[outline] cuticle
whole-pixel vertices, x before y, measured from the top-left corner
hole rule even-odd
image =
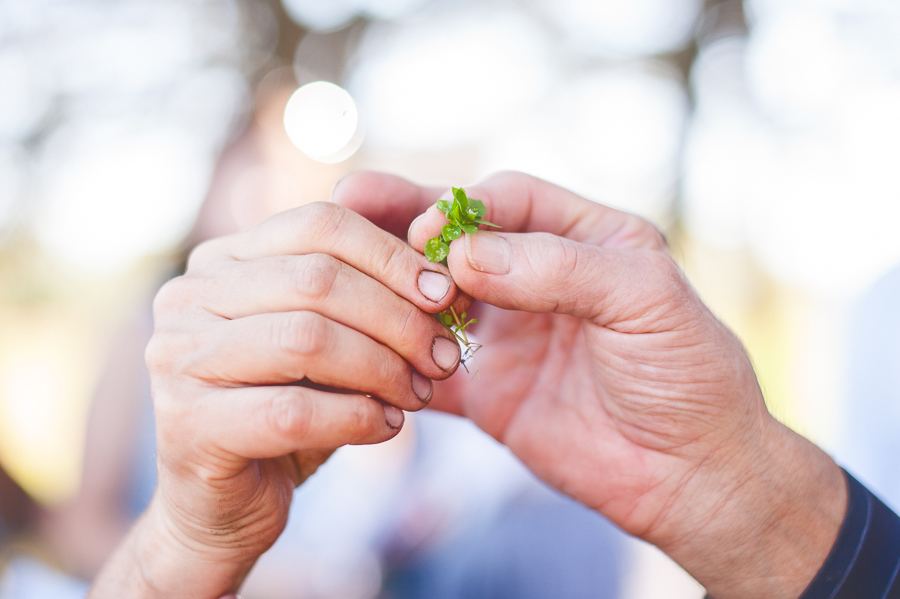
[[[437,335],[432,342],[431,352],[432,362],[439,368],[444,372],[450,372],[457,368],[461,359],[461,351],[458,342],[454,339],[446,337],[442,335]],[[458,356],[456,365],[454,367],[447,369],[441,367],[437,362],[434,357],[434,348],[436,343],[438,339],[444,339],[454,344],[457,348]]]
[[[411,382],[411,387],[415,396],[424,404],[427,405],[430,401],[433,395],[434,390],[433,383],[431,386],[427,397],[423,398],[420,397],[416,394],[413,383],[413,371],[411,370],[410,378]]]

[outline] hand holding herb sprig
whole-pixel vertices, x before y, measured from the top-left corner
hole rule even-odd
[[[486,213],[486,208],[480,200],[470,199],[463,188],[452,188],[453,200],[437,200],[437,208],[447,216],[448,224],[444,225],[440,236],[429,239],[425,247],[425,256],[431,262],[437,262],[446,265],[450,242],[461,237],[463,233],[475,234],[481,224],[497,228],[501,227],[482,218]],[[452,307],[439,314],[439,320],[466,347],[462,359],[463,366],[468,370],[464,363],[482,346],[469,340],[465,330],[478,319],[466,320],[467,314],[458,315]]]

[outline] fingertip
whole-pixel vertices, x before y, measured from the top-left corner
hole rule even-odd
[[[383,407],[386,423],[391,430],[398,431],[402,428],[405,418],[403,411],[395,406],[388,404],[383,404]]]
[[[422,213],[413,220],[408,229],[407,234],[407,243],[412,247],[418,249],[413,242],[415,232],[417,231],[418,223],[422,220],[426,213]]]
[[[441,234],[441,228],[447,222],[444,214],[438,210],[436,206],[432,205],[422,214],[413,221],[410,226],[407,233],[407,240],[409,245],[419,252],[422,253],[428,240]]]

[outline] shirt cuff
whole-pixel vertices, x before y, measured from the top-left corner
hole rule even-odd
[[[845,470],[848,492],[848,509],[836,541],[820,570],[799,599],[900,599],[900,581],[897,576],[900,565],[900,518]]]
[[[799,599],[900,599],[900,580],[897,573],[900,568],[900,518],[844,469],[848,490],[848,509],[835,543],[821,568]],[[713,599],[708,594],[705,599]]]

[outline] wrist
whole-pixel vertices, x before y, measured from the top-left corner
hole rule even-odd
[[[797,599],[813,579],[837,538],[847,508],[847,489],[843,473],[830,457],[808,441],[767,416],[756,433],[752,449],[742,446],[735,458],[708,473],[699,468],[681,502],[693,500],[693,508],[685,511],[689,516],[681,520],[681,529],[660,547],[696,578],[715,599],[740,599],[763,596],[772,599]]]
[[[232,555],[218,555],[215,550],[197,546],[178,531],[169,518],[157,495],[121,545],[97,577],[89,595],[90,599],[125,596],[143,599],[170,598],[215,599],[225,594],[235,592],[255,562],[255,557],[236,557]]]

